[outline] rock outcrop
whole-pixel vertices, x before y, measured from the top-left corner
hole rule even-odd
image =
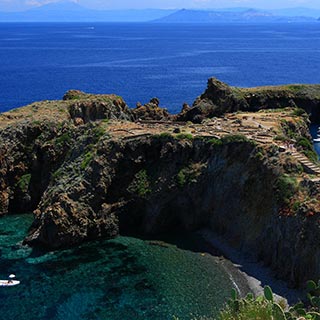
[[[79,124],[86,123],[93,121],[105,119],[118,120],[122,120],[133,121],[133,114],[121,97],[114,95],[98,95],[86,94],[80,91],[74,90],[68,92],[64,95],[63,100],[71,102],[69,108],[69,112],[71,117],[75,122]]]
[[[160,103],[160,102],[158,98],[152,98],[148,104],[142,105],[138,102],[136,108],[132,110],[133,113],[136,120],[169,120],[170,116],[170,115],[167,109],[159,107]]]
[[[300,108],[306,111],[310,116],[312,122],[320,123],[320,85],[296,85],[276,86],[249,88],[242,88],[232,87],[214,78],[208,79],[208,85],[206,90],[201,96],[197,98],[190,110],[183,110],[178,116],[178,120],[183,121],[190,121],[200,123],[203,119],[218,116],[228,112],[246,111],[253,112],[265,109],[289,108]]]
[[[206,90],[194,103],[191,109],[186,111],[182,110],[181,114],[178,116],[178,120],[183,121],[190,121],[194,122],[199,123],[206,118],[212,118],[210,117],[220,116],[225,113],[235,112],[239,110],[248,110],[249,107],[246,101],[242,96],[240,90],[233,88],[222,82],[214,78],[208,79],[208,86]]]

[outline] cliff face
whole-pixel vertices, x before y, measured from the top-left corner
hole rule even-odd
[[[108,119],[131,120],[133,117],[131,112],[121,98],[111,95],[91,96],[77,91],[73,91],[66,94],[63,101],[47,101],[11,111],[0,115],[0,185],[1,189],[0,202],[0,215],[11,213],[29,212],[35,209],[40,201],[44,192],[47,188],[54,172],[56,172],[67,159],[73,156],[70,151],[71,147],[84,139],[86,144],[95,143],[101,133],[94,126],[93,120],[102,119]],[[77,150],[78,154],[84,150]]]
[[[25,212],[34,210],[35,219],[25,242],[31,245],[40,245],[49,248],[60,248],[103,237],[114,237],[120,234],[156,234],[181,230],[195,230],[208,226],[236,248],[271,266],[278,274],[296,285],[301,285],[307,278],[320,278],[320,267],[317,261],[320,257],[319,204],[320,187],[319,180],[307,174],[295,156],[281,144],[295,137],[297,152],[304,153],[309,156],[312,148],[310,144],[306,119],[295,114],[294,109],[279,112],[225,114],[220,119],[206,120],[203,124],[179,123],[164,110],[159,107],[159,100],[153,99],[149,104],[130,110],[119,96],[111,95],[94,96],[71,90],[61,101],[39,103],[1,115],[0,130],[0,214]],[[223,111],[234,111],[239,97],[221,82],[220,89],[206,94],[209,100],[219,96],[218,100],[221,105],[230,106]],[[215,106],[203,109],[209,118],[218,110]],[[241,98],[240,106],[246,110],[252,108],[247,100]],[[196,108],[185,108],[185,115]],[[139,118],[145,121],[134,121]]]
[[[305,110],[310,116],[311,122],[320,123],[320,85],[297,85],[275,86],[251,88],[242,88],[232,87],[214,78],[208,79],[208,85],[206,91],[200,96],[195,101],[192,108],[186,112],[182,112],[178,116],[180,120],[200,122],[205,118],[219,116],[227,112],[248,111],[253,112],[265,109],[290,108],[300,108]]]
[[[210,223],[217,229],[227,229],[241,238],[242,231],[234,220],[234,212],[238,212],[240,218],[257,211],[258,206],[262,205],[270,216],[275,208],[273,187],[275,176],[257,160],[255,146],[248,142],[227,144],[222,147],[199,140],[192,141],[158,137],[152,137],[129,141],[118,141],[102,138],[99,142],[92,158],[86,167],[82,166],[77,159],[62,169],[61,177],[51,184],[44,195],[37,211],[33,234],[27,241],[41,243],[52,248],[78,243],[84,240],[103,236],[113,236],[119,233],[159,233],[178,228],[193,230]],[[251,188],[262,191],[268,189],[268,197],[264,191],[257,197],[257,201],[251,201]],[[262,179],[257,179],[256,174],[258,168],[262,169]],[[231,227],[227,221],[235,222]]]

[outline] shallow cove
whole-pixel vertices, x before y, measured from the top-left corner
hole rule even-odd
[[[21,241],[25,235],[33,219],[32,215],[20,215],[0,218],[0,240],[1,246],[0,269],[0,278],[4,279],[13,271],[22,284],[12,288],[0,288],[0,312],[2,318],[19,320],[42,319],[70,320],[95,319],[129,320],[150,319],[172,319],[174,314],[181,319],[191,319],[197,316],[216,316],[229,294],[234,284],[219,258],[206,254],[180,249],[175,245],[127,237],[122,237],[112,240],[103,240],[84,244],[72,249],[45,253],[37,252],[21,245]],[[180,244],[185,241],[177,239]]]

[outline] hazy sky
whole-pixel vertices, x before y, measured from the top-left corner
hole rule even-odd
[[[83,6],[98,9],[109,9],[132,8],[140,9],[143,8],[209,8],[244,7],[250,7],[270,9],[276,8],[299,7],[301,6],[306,7],[316,8],[320,9],[320,0],[73,0],[73,2],[77,2]],[[52,2],[56,2],[59,0],[0,0],[0,10],[18,11]]]

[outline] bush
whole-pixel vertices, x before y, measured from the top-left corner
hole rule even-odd
[[[311,150],[304,150],[303,153],[308,159],[315,163],[319,161],[318,155],[315,151]]]
[[[318,156],[314,149],[313,145],[310,140],[304,137],[300,137],[297,142],[297,146],[301,149],[302,149],[302,153],[310,160],[314,162],[317,162],[318,160]]]
[[[24,192],[28,192],[26,191],[28,190],[31,179],[31,174],[27,174],[23,175],[17,183],[16,186],[17,187],[22,191]]]
[[[300,108],[297,108],[293,110],[292,115],[295,116],[301,116],[299,117],[303,116],[307,116],[307,114],[304,109]]]
[[[178,186],[181,187],[183,187],[186,183],[187,181],[184,170],[182,170],[177,174],[177,178],[176,178]]]
[[[250,141],[246,136],[242,135],[228,135],[221,138],[222,145],[223,144],[237,143],[242,142],[248,142]]]
[[[277,195],[278,200],[282,203],[285,204],[289,204],[292,197],[295,193],[297,190],[297,183],[296,179],[285,174],[279,177],[276,183]]]
[[[257,320],[255,319],[271,320],[275,319],[273,316],[273,312],[272,303],[265,299],[261,299],[253,299],[247,303],[241,303],[242,302],[246,301],[245,299],[241,300],[240,305],[238,310],[236,310],[232,307],[228,305],[225,310],[222,311],[219,318],[221,320]]]
[[[52,178],[55,180],[59,179],[59,177],[61,177],[63,173],[63,169],[61,168],[59,168],[59,169],[55,171],[52,175]]]
[[[304,303],[299,302],[287,309],[286,303],[283,300],[278,303],[274,301],[273,293],[270,287],[266,286],[264,289],[264,296],[260,296],[256,298],[251,294],[248,294],[246,298],[239,299],[235,289],[233,292],[232,297],[228,302],[225,308],[221,311],[219,320],[308,320],[316,320],[320,319],[319,306],[320,308],[319,283],[318,284],[313,281],[308,281],[307,286],[309,304],[307,307]]]
[[[173,139],[173,138],[172,134],[167,132],[163,132],[163,133],[153,135],[153,138],[159,140],[169,140]]]
[[[219,146],[223,144],[221,140],[222,139],[213,138],[208,141],[208,142],[213,145],[215,146]]]
[[[300,201],[296,201],[293,205],[292,208],[294,212],[297,212],[299,209],[301,205]]]
[[[106,133],[106,130],[102,127],[98,126],[94,128],[92,132],[93,136],[98,140]]]
[[[313,146],[311,142],[312,141],[310,141],[306,138],[304,137],[300,137],[302,138],[299,138],[297,142],[297,146],[299,146],[303,148],[305,150],[313,150]]]
[[[141,197],[146,197],[150,192],[151,194],[151,189],[149,179],[146,170],[141,170],[135,175],[134,179],[128,188],[128,190],[129,192],[134,193],[140,196]]]
[[[69,132],[67,132],[61,135],[62,136],[57,137],[55,141],[57,145],[60,145],[69,144],[71,140],[71,137]]]
[[[192,134],[180,133],[181,134],[177,134],[176,137],[177,139],[182,140],[193,140],[194,138]]]
[[[197,178],[201,175],[201,165],[197,163],[193,163],[195,164],[191,164],[187,167],[181,169],[178,173],[176,177],[176,181],[179,187],[181,188],[185,186],[186,185],[197,182]]]
[[[281,135],[278,135],[274,137],[274,140],[277,141],[287,141],[287,138],[285,136]]]
[[[91,151],[87,152],[84,156],[84,158],[80,166],[82,170],[85,170],[93,158],[93,153]]]

